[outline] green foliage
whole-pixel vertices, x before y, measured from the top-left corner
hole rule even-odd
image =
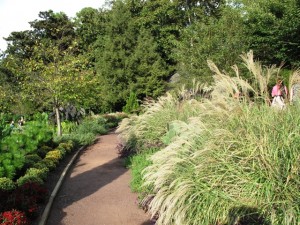
[[[53,160],[57,165],[60,159],[61,160],[63,157],[62,152],[59,150],[52,150],[50,151],[46,154],[45,159],[49,159]]]
[[[62,129],[65,134],[68,134],[75,130],[77,126],[75,122],[69,121],[63,121],[61,125],[62,125]]]
[[[49,168],[50,171],[54,170],[56,168],[58,161],[58,159],[54,158],[56,159],[48,158],[44,158],[41,162],[41,164],[43,164],[48,168]],[[42,165],[36,165],[36,167],[42,167]],[[38,164],[40,164],[39,162]]]
[[[123,112],[128,113],[132,113],[137,111],[139,107],[139,105],[137,97],[135,93],[134,92],[130,92],[130,96],[129,97],[126,101],[126,105],[123,108]]]
[[[42,160],[42,159],[39,155],[35,154],[28,154],[30,155],[25,155],[25,162],[23,166],[23,168],[29,168],[36,163]]]
[[[52,148],[48,146],[44,145],[40,147],[36,150],[36,153],[42,158],[44,158],[48,152],[52,150]]]
[[[76,133],[82,134],[87,133],[91,133],[95,135],[100,134],[105,134],[107,131],[104,124],[100,124],[97,122],[102,122],[94,119],[86,118],[85,121],[84,119],[78,128],[77,126]]]
[[[163,143],[167,145],[169,145],[175,137],[179,136],[181,132],[182,126],[179,125],[180,121],[172,121],[168,126],[168,131],[162,138]]]
[[[285,63],[288,68],[299,67],[299,61],[296,56],[299,54],[299,49],[294,47],[299,45],[299,41],[296,34],[299,32],[299,12],[300,6],[297,0],[289,0],[283,3],[282,1],[278,0],[266,1],[260,0],[255,2],[251,1],[245,2],[244,9],[246,13],[245,22],[245,26],[247,30],[247,38],[250,42],[250,47],[255,53],[257,57],[265,64],[278,64]]]
[[[135,192],[139,193],[139,199],[142,200],[147,194],[151,193],[151,189],[152,190],[150,186],[143,186],[144,180],[143,182],[143,177],[142,172],[147,166],[151,165],[151,162],[148,157],[155,153],[159,149],[150,149],[146,151],[145,151],[140,154],[131,156],[126,159],[127,163],[127,165],[125,165],[131,169],[132,179],[130,183],[131,190]]]
[[[177,70],[180,75],[181,83],[190,83],[195,77],[202,82],[206,82],[209,83],[213,81],[211,74],[211,72],[207,66],[207,60],[211,60],[223,69],[227,71],[237,62],[241,53],[248,50],[249,42],[246,36],[246,30],[243,24],[243,18],[237,8],[233,8],[229,6],[224,6],[221,12],[221,16],[217,18],[212,17],[202,20],[195,21],[192,25],[183,30],[181,38],[177,43],[177,47],[175,50],[177,53],[177,59],[180,63],[177,64]]]
[[[69,142],[65,142],[64,144],[64,142],[60,143],[58,147],[56,148],[58,149],[62,149],[66,151],[66,153],[70,153],[73,149],[73,147],[74,147],[72,142],[70,140]]]
[[[17,182],[18,187],[20,187],[24,185],[24,184],[31,183],[43,184],[44,183],[41,177],[39,177],[40,175],[40,173],[34,173],[30,174],[27,174],[17,179],[16,184]]]
[[[133,188],[138,191],[147,190],[143,203],[150,196],[154,196],[148,206],[151,213],[159,215],[156,224],[201,224],[205,225],[216,224],[298,224],[300,220],[299,195],[297,194],[299,179],[298,175],[299,141],[299,128],[298,123],[300,119],[299,106],[291,106],[281,112],[268,106],[268,84],[280,72],[274,68],[263,69],[259,63],[253,61],[253,54],[247,53],[242,58],[252,77],[251,84],[240,78],[239,73],[234,77],[221,73],[211,61],[209,65],[215,75],[212,89],[208,98],[198,100],[184,97],[173,100],[173,104],[182,106],[166,112],[164,107],[158,107],[158,103],[152,105],[145,111],[147,115],[134,116],[128,120],[123,120],[121,125],[126,133],[121,133],[121,137],[129,142],[133,139],[129,134],[135,134],[136,141],[145,143],[145,139],[155,145],[155,139],[151,139],[144,134],[142,123],[151,114],[159,115],[158,112],[177,113],[177,118],[160,126],[165,126],[164,140],[167,145],[145,159],[146,149],[137,152],[135,164],[136,170],[133,174]],[[170,102],[170,98],[161,98],[159,106],[165,106]],[[238,89],[242,94],[239,100],[233,97]],[[155,116],[151,124],[156,124],[162,118]]]
[[[35,168],[30,168],[26,171],[25,176],[32,176],[41,178],[44,182],[45,181],[48,175],[49,171],[50,170],[46,167],[42,168],[39,168],[41,169]]]
[[[5,176],[13,179],[16,174],[23,169],[26,169],[40,159],[35,153],[40,146],[51,141],[52,139],[52,132],[48,125],[42,120],[38,120],[36,121],[27,121],[25,125],[21,127],[14,129],[9,136],[4,137],[0,142],[0,167],[4,168],[4,172],[3,176]],[[33,157],[29,156],[31,155],[36,155]],[[28,156],[26,159],[26,155]]]
[[[9,190],[14,190],[16,187],[15,182],[12,180],[8,178],[4,177],[0,177],[0,190],[11,191]]]

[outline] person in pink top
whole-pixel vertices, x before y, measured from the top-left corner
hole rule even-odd
[[[276,84],[272,89],[272,93],[271,94],[273,98],[271,106],[281,108],[279,109],[283,109],[285,108],[285,104],[284,99],[287,98],[288,94],[288,91],[286,86],[284,85],[282,80],[278,80]]]

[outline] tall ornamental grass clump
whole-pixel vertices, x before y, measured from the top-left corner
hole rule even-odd
[[[270,107],[267,92],[270,79],[278,75],[279,70],[273,67],[263,69],[259,63],[253,61],[253,56],[251,52],[242,56],[245,64],[253,76],[253,81],[249,83],[240,78],[238,68],[233,66],[236,77],[231,77],[220,72],[211,61],[210,66],[215,73],[214,78],[215,82],[210,98],[193,105],[197,108],[198,115],[191,117],[186,121],[175,121],[177,129],[181,127],[180,134],[175,136],[167,147],[157,152],[150,157],[151,163],[143,172],[144,185],[153,187],[154,197],[149,206],[150,212],[154,215],[158,215],[157,225],[234,225],[239,224],[246,225],[293,225],[300,224],[300,197],[299,193],[300,179],[299,153],[300,135],[300,115],[298,106],[291,106],[282,112]]]
[[[164,146],[163,137],[169,130],[171,122],[175,120],[181,120],[186,121],[189,117],[197,114],[197,107],[194,107],[194,104],[197,104],[197,100],[186,97],[190,95],[184,90],[180,90],[174,94],[168,93],[161,97],[156,101],[152,100],[144,102],[142,106],[143,112],[139,116],[133,115],[128,118],[123,119],[116,130],[119,134],[120,140],[122,143],[124,152],[127,150],[128,155],[138,152],[139,153],[150,148],[160,148]],[[195,94],[201,89],[200,84],[195,82],[193,86],[193,93]],[[189,98],[188,100],[183,100]]]

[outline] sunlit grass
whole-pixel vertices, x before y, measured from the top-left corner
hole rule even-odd
[[[233,66],[235,77],[219,71],[212,61],[208,63],[214,74],[215,82],[209,98],[201,98],[196,100],[192,98],[176,98],[171,95],[172,105],[167,96],[161,98],[159,103],[151,103],[145,114],[128,120],[127,128],[122,130],[122,135],[127,129],[135,134],[138,140],[149,141],[160,140],[161,136],[169,134],[168,145],[148,158],[152,162],[143,171],[143,184],[147,187],[153,187],[152,193],[154,197],[148,207],[152,215],[158,215],[157,225],[259,225],[289,225],[300,224],[299,166],[300,140],[300,115],[298,105],[291,106],[282,112],[269,107],[269,97],[268,88],[270,80],[279,74],[279,69],[274,67],[263,68],[258,62],[254,62],[252,52],[242,55],[245,64],[254,79],[250,81],[243,80],[240,76],[238,66]],[[170,133],[168,129],[176,128],[176,132]]]

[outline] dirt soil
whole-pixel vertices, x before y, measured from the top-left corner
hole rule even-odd
[[[63,183],[55,199],[49,216],[47,221],[47,225],[152,225],[155,223],[150,220],[150,216],[137,206],[137,194],[131,192],[129,185],[131,177],[129,170],[124,167],[123,160],[119,158],[116,147],[118,142],[117,135],[113,131],[107,135],[100,136],[95,144],[83,150],[75,161],[70,170],[67,174]],[[56,179],[54,174],[52,181]]]

